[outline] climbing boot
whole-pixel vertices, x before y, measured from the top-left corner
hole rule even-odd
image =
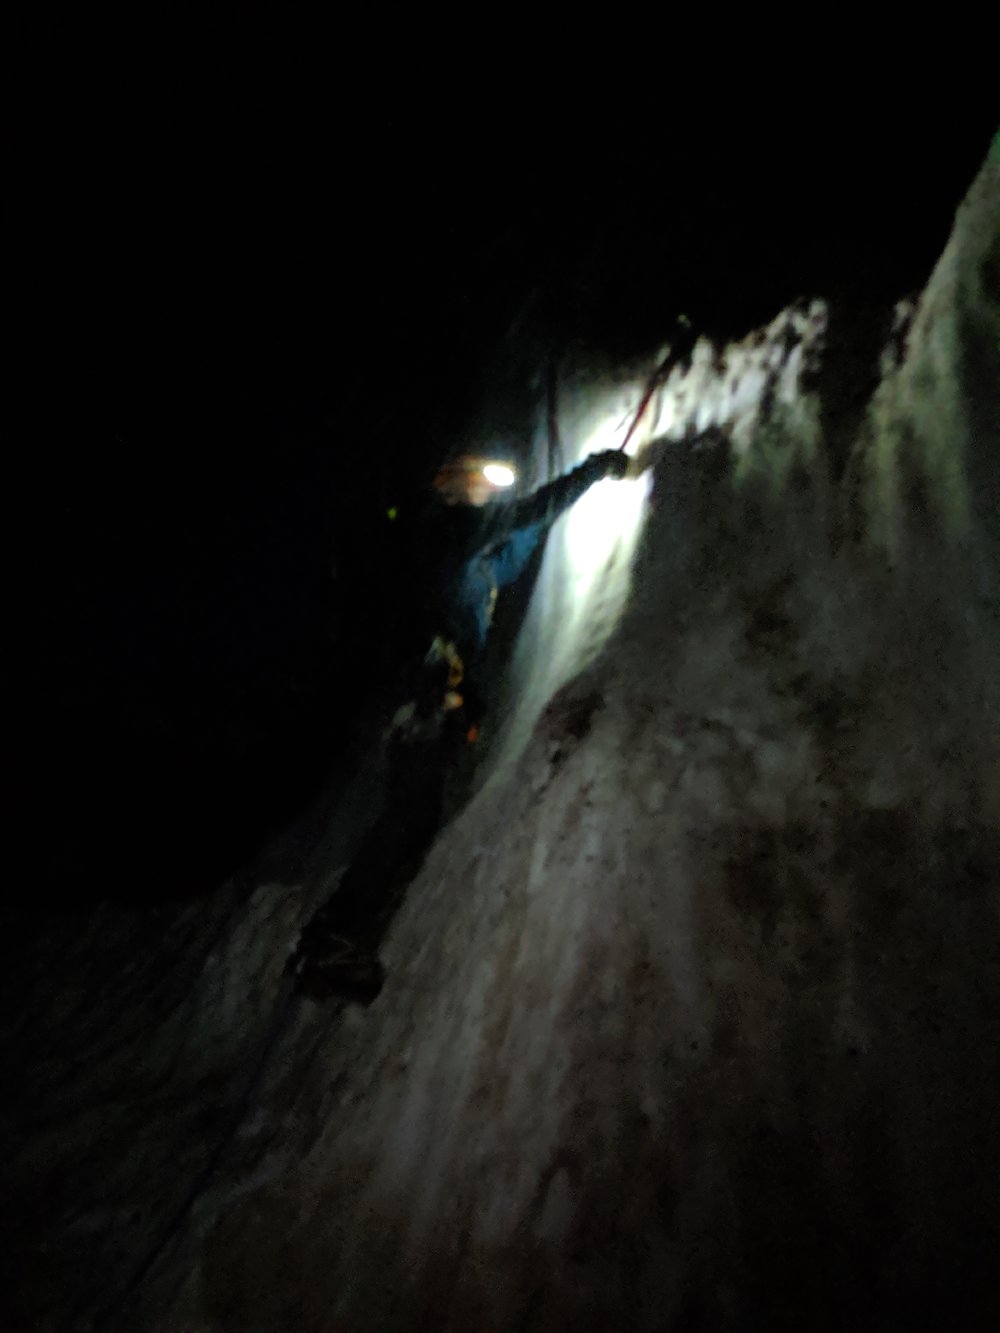
[[[380,993],[384,980],[384,970],[377,955],[355,942],[342,937],[327,936],[321,947],[314,946],[294,959],[294,966],[299,992],[320,1001],[338,998],[368,1006]]]

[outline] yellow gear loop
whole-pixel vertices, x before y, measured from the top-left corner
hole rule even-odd
[[[464,663],[453,642],[444,640],[441,636],[436,636],[427,657],[428,661],[445,660],[449,667],[447,682],[448,690],[456,690],[464,678]]]

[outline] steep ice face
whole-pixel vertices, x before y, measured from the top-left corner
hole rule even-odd
[[[868,551],[799,544],[779,497],[773,533],[716,503],[717,476],[705,468],[701,488],[660,490],[649,524],[648,480],[602,483],[562,518],[549,542],[516,648],[495,781],[442,833],[394,924],[384,957],[391,979],[375,1005],[341,1014],[309,1006],[294,1023],[273,1028],[286,944],[338,878],[338,857],[372,796],[371,780],[333,811],[316,855],[321,874],[294,884],[237,885],[164,921],[108,911],[91,923],[89,940],[65,921],[21,987],[7,1107],[12,1267],[32,1317],[7,1326],[466,1328],[785,1326],[800,1297],[840,1326],[903,1327],[938,1297],[955,1324],[955,1303],[987,1290],[995,1306],[996,829],[1000,826],[995,588],[999,155],[917,307],[899,307],[867,426],[858,509]],[[698,432],[727,430],[738,466],[752,468],[784,421],[801,442],[815,404],[807,375],[824,338],[825,309],[783,311],[765,330],[719,350],[704,342],[651,398],[628,451],[665,439],[665,473],[699,483]],[[657,359],[615,375],[568,374],[558,396],[565,465],[625,441]],[[928,504],[980,526],[980,546],[960,526],[951,564]],[[901,579],[871,552],[910,540],[917,554]],[[694,558],[728,541],[728,556],[692,581]],[[905,468],[922,467],[927,483],[915,494]],[[632,583],[632,557],[643,535],[642,575]],[[551,700],[591,662],[593,677]]]
[[[563,440],[568,443],[566,463],[573,466],[594,452],[623,447],[634,457],[655,440],[677,448],[696,447],[697,437],[712,429],[727,432],[735,453],[744,456],[760,420],[777,409],[795,413],[808,394],[808,377],[821,354],[828,316],[825,302],[817,300],[782,311],[769,325],[719,350],[705,338],[697,342],[689,365],[679,364],[647,400],[650,378],[671,349],[663,347],[649,364],[624,371],[618,378],[569,373],[559,390],[557,415]],[[596,657],[618,623],[629,596],[632,559],[645,519],[651,478],[647,472],[637,479],[597,483],[553,528],[525,622],[520,633],[509,678],[512,709],[499,755],[506,760],[521,750],[541,710],[557,690]],[[535,437],[536,466],[546,450],[546,421],[537,422]]]
[[[690,482],[659,494],[634,588],[631,559],[648,514],[644,482],[599,486],[553,529],[517,648],[507,744],[489,782],[434,846],[386,945],[390,983],[357,1046],[340,1112],[303,1171],[307,1194],[320,1174],[332,1185],[299,1229],[299,1249],[326,1227],[309,1282],[344,1324],[360,1309],[373,1326],[392,1326],[370,1310],[397,1281],[409,1304],[422,1289],[428,1312],[410,1325],[577,1327],[735,1326],[787,1319],[790,1271],[813,1310],[846,1302],[839,1326],[865,1321],[874,1298],[895,1316],[870,1325],[896,1328],[938,1288],[952,1302],[970,1267],[954,1219],[975,1222],[981,1290],[994,1292],[995,1206],[982,1182],[998,1174],[982,1054],[997,1050],[998,1005],[983,981],[995,972],[996,747],[985,734],[996,714],[995,642],[973,604],[951,607],[969,572],[935,583],[926,564],[894,582],[872,539],[846,550],[826,527],[827,459],[798,522],[780,493],[727,506],[723,490],[783,435],[811,449],[817,408],[806,379],[826,318],[820,306],[784,313],[760,334],[715,353],[707,344],[656,394],[629,448],[666,435],[665,475]],[[931,284],[904,368],[875,417],[887,424],[912,404],[913,438],[966,461],[971,433],[952,404],[971,340],[966,330],[945,362],[940,338],[954,294]],[[560,397],[560,427],[576,458],[623,442],[653,367],[620,376],[567,379]],[[688,451],[709,425],[726,429],[737,459],[722,483]],[[904,1276],[873,1294],[870,1278],[891,1250]],[[939,539],[922,496],[912,520],[930,547]],[[289,1265],[267,1237],[256,1259],[276,1274]],[[910,506],[894,452],[880,464]],[[995,402],[994,376],[973,381],[977,398]],[[816,1264],[832,1236],[836,1262]]]

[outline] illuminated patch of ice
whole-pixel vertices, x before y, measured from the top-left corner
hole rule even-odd
[[[584,595],[596,575],[607,566],[617,546],[623,545],[631,549],[634,545],[641,523],[648,482],[646,477],[635,480],[605,480],[595,485],[577,503],[567,517],[563,535],[566,553],[575,582],[578,595]]]
[[[589,381],[582,375],[566,377],[559,392],[558,416],[568,467],[596,452],[620,447],[628,437],[627,453],[634,456],[653,439],[674,440],[682,448],[684,436],[717,427],[727,431],[735,454],[751,449],[765,398],[792,409],[801,401],[800,380],[811,354],[821,345],[828,319],[824,302],[815,300],[809,307],[781,312],[767,327],[719,350],[704,338],[694,348],[690,366],[676,368],[646,401],[650,376],[667,351],[662,347],[644,366],[616,382],[606,375]],[[648,473],[634,481],[606,480],[595,485],[553,527],[515,654],[509,683],[516,707],[505,730],[507,755],[521,747],[551,695],[590,663],[617,626],[629,595],[633,553],[641,534],[651,478]],[[540,458],[545,456],[547,426],[543,419],[536,430]],[[641,420],[635,417],[645,400]]]

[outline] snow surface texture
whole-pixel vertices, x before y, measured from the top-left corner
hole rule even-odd
[[[508,674],[506,716],[476,795],[437,840],[386,941],[387,988],[368,1012],[301,1005],[270,1045],[279,971],[296,928],[337,879],[339,834],[301,882],[227,888],[201,918],[181,913],[161,945],[160,981],[142,1034],[121,1032],[122,992],[84,975],[55,1019],[94,1030],[84,1068],[60,1091],[25,1046],[25,1078],[49,1099],[54,1129],[26,1135],[8,1168],[19,1196],[48,1169],[64,1191],[40,1218],[19,1218],[22,1300],[40,1326],[225,1330],[880,1328],[915,1326],[990,1327],[998,1233],[1000,1037],[1000,675],[996,482],[1000,427],[1000,161],[993,155],[959,213],[952,239],[914,311],[887,312],[881,383],[862,422],[823,395],[824,306],[786,313],[737,348],[700,348],[655,397],[633,447],[667,436],[641,481],[601,484],[553,530]],[[610,376],[581,366],[564,377],[559,422],[580,455],[623,439],[652,365]],[[268,1053],[247,1108],[206,1176],[205,1163],[265,1046]],[[827,441],[839,412],[856,442],[839,481],[828,466]],[[108,956],[145,925],[105,921]],[[693,437],[716,425],[733,444]]]

